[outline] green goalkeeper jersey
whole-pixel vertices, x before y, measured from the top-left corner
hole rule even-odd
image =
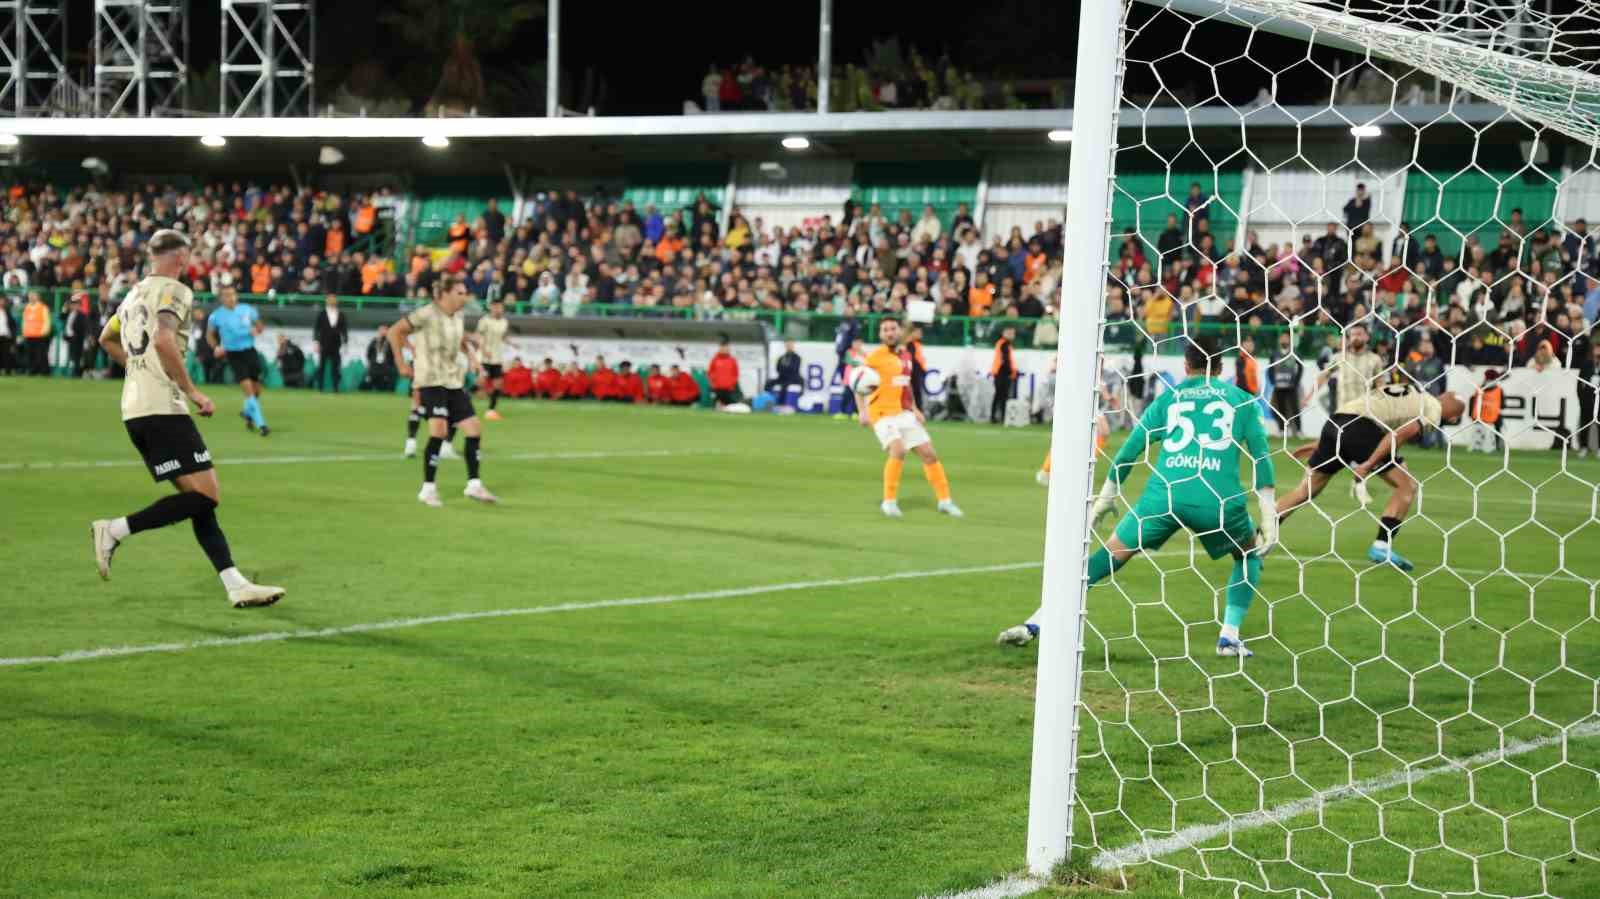
[[[1255,488],[1270,487],[1275,483],[1275,474],[1257,398],[1235,385],[1214,377],[1192,376],[1155,398],[1113,460],[1110,477],[1120,485],[1152,443],[1162,448],[1145,492],[1147,497],[1167,496],[1172,506],[1212,507],[1244,496],[1239,477],[1241,446],[1253,462]]]

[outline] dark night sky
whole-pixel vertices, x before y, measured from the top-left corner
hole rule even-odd
[[[607,83],[604,114],[678,114],[685,99],[699,99],[699,84],[710,61],[726,64],[749,56],[769,66],[814,63],[817,51],[817,0],[762,5],[757,16],[749,6],[725,7],[742,10],[740,16],[720,15],[669,4],[568,2],[562,8],[562,69],[576,83],[591,66]],[[1078,3],[1071,0],[990,0],[986,4],[949,7],[934,14],[929,3],[897,0],[863,3],[835,0],[834,63],[859,63],[874,41],[897,36],[904,51],[914,46],[929,60],[945,53],[964,70],[1010,78],[1070,78],[1075,54]],[[393,43],[375,18],[389,0],[320,0],[318,7],[318,96],[327,99],[354,62],[373,58],[391,73],[417,68],[414,50]],[[216,0],[189,0],[191,69],[202,72],[215,64],[219,50],[220,14]],[[498,68],[541,61],[546,50],[543,19],[528,25],[506,49],[484,56],[486,80],[493,82]],[[93,27],[91,3],[71,3],[69,37],[79,71],[86,62]],[[1287,62],[1304,53],[1303,46],[1260,35],[1253,56],[1281,49]],[[1240,40],[1244,32],[1227,26],[1213,26],[1207,39]],[[1240,99],[1251,97],[1260,85],[1259,76],[1231,87]],[[1152,9],[1136,3],[1134,19],[1148,18]],[[1142,74],[1129,70],[1130,88],[1137,87]],[[542,101],[522,114],[542,113]],[[428,63],[427,72],[438,72],[438,63]],[[472,0],[497,6],[500,0]]]

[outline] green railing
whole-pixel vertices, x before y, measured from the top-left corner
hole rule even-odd
[[[629,304],[592,304],[570,307],[518,302],[507,304],[509,314],[581,317],[644,318],[690,320],[764,321],[777,339],[832,342],[843,315],[783,310],[722,310],[714,316],[696,307],[637,306]],[[1053,319],[982,318],[949,316],[922,325],[925,344],[937,346],[991,346],[1005,327],[1016,327],[1018,348],[1054,349],[1060,325]],[[1138,323],[1124,321],[1107,324],[1104,345],[1109,352],[1132,352],[1143,340],[1145,352],[1176,356],[1183,352],[1182,323],[1174,321],[1167,336],[1147,336]],[[1302,358],[1314,357],[1329,335],[1339,334],[1335,327],[1246,326],[1243,333],[1254,337],[1259,355],[1272,353],[1282,332],[1289,331],[1296,336],[1295,347]],[[263,309],[319,305],[325,303],[325,295],[275,294],[241,294],[241,300]],[[420,302],[413,298],[340,296],[343,309],[393,310],[396,314],[414,307]],[[1190,323],[1189,333],[1214,336],[1221,346],[1231,346],[1241,333],[1233,324]],[[59,312],[73,290],[61,288],[40,291],[52,308],[54,324],[59,332]],[[872,314],[859,317],[861,335],[869,344],[875,339],[880,321],[888,315]],[[24,297],[29,291],[12,287],[2,292],[14,298]],[[196,299],[202,303],[214,302],[214,294],[197,292]],[[13,315],[20,325],[19,305],[13,301]]]

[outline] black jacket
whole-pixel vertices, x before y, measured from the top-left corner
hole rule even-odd
[[[314,339],[319,348],[325,350],[338,351],[348,340],[348,314],[341,311],[338,317],[337,325],[330,323],[327,310],[325,306],[319,313],[314,328]]]
[[[802,370],[802,360],[798,353],[792,352],[785,352],[776,363],[777,381],[781,384],[803,384]]]

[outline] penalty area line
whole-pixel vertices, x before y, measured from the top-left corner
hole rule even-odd
[[[943,568],[885,574],[770,584],[677,594],[563,603],[554,605],[464,612],[302,630],[265,632],[240,636],[200,640],[72,650],[55,655],[0,658],[0,668],[79,662],[160,653],[180,653],[194,650],[313,639],[488,619],[746,597],[804,590],[815,590],[907,580],[1038,569],[1041,562],[1021,562],[978,566]]]

